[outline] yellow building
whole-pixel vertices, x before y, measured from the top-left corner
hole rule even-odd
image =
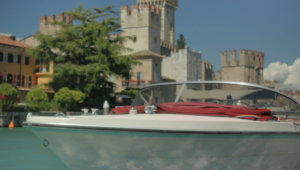
[[[25,92],[25,93],[21,93],[21,99],[22,99],[27,91],[31,90],[36,85],[35,66],[35,61],[34,57],[30,56],[25,52],[27,48],[31,48],[28,45],[15,39],[15,37],[6,35],[0,35],[0,83],[9,83],[13,85],[18,88],[20,92]]]
[[[19,41],[15,40],[15,37],[11,36],[4,35],[0,35],[0,83],[6,83],[4,82],[10,83],[22,89],[26,88],[30,88],[34,87],[36,83],[35,82],[36,78],[35,75],[35,61],[34,57],[28,55],[25,51],[26,48],[31,48],[28,45]]]

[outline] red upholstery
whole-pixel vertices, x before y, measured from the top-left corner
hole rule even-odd
[[[246,119],[255,120],[269,120],[274,118],[271,113],[272,112],[268,109],[254,109],[250,107],[230,105],[224,105],[211,103],[199,102],[173,102],[169,103],[162,103],[157,105],[157,113],[168,113],[177,114],[198,115],[217,116],[236,117],[241,116]],[[123,106],[125,107],[121,107],[115,108],[111,110],[111,114],[128,114],[129,110],[132,106]],[[137,109],[138,113],[143,113],[144,111],[144,106],[136,106],[138,107],[134,107]]]

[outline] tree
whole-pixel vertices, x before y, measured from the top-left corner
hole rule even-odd
[[[0,95],[1,95],[7,98],[8,99],[0,99],[0,106],[2,109],[3,110],[7,110],[14,105],[18,96],[18,92],[17,88],[16,88],[10,84],[6,83],[2,83],[1,85],[0,83]]]
[[[179,39],[177,39],[177,45],[178,49],[184,49],[186,45],[185,38],[183,34],[180,34]]]
[[[51,106],[50,105],[48,95],[39,88],[36,88],[32,90],[26,95],[26,102],[28,103],[29,109],[31,108],[39,110],[49,110]]]
[[[51,36],[49,35],[37,34],[36,37],[41,44],[29,52],[34,56],[37,56],[41,62],[45,62],[54,61],[55,64],[53,78],[50,86],[56,91],[63,87],[67,87],[75,90],[79,90],[85,93],[86,95],[85,105],[91,107],[98,107],[102,106],[105,100],[114,101],[113,97],[113,91],[114,83],[108,80],[110,76],[124,76],[128,75],[132,65],[137,63],[134,57],[128,55],[126,56],[122,55],[124,51],[129,50],[122,45],[124,41],[131,37],[113,36],[111,34],[120,35],[120,27],[119,18],[112,16],[116,15],[111,6],[106,7],[102,9],[97,8],[93,9],[84,9],[81,5],[75,9],[67,12],[66,15],[70,16],[76,24],[54,23],[60,25],[61,29]]]
[[[80,91],[75,90],[71,90],[67,87],[63,87],[65,88],[61,88],[54,96],[54,101],[57,105],[60,110],[64,112],[70,111],[74,111],[79,109],[80,108],[80,104],[82,104],[85,98],[85,94]]]

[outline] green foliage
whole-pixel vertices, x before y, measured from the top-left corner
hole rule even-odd
[[[11,105],[6,111],[11,112],[30,112],[28,111],[33,112],[38,112],[39,110],[40,109],[36,106],[22,105],[13,104],[15,105]]]
[[[2,83],[1,85],[0,83],[0,94],[3,96],[7,97],[9,99],[0,99],[0,106],[5,112],[5,110],[9,110],[9,108],[13,106],[16,101],[16,100],[18,96],[18,92],[17,88],[16,88],[10,84],[6,83]]]
[[[185,38],[183,34],[180,34],[179,39],[177,39],[177,45],[178,49],[184,49],[186,45]]]
[[[65,112],[68,111],[74,111],[79,110],[80,106],[80,104],[82,104],[85,98],[85,94],[80,91],[72,90],[71,90],[67,87],[63,87],[65,88],[62,88],[56,93],[54,97],[54,101],[60,110]]]
[[[125,89],[119,94],[123,94],[129,96],[133,99],[134,99],[138,92],[138,89],[128,88],[129,89]]]
[[[85,101],[86,106],[91,107],[99,107],[103,105],[104,100],[112,101],[114,83],[109,81],[109,76],[124,76],[128,75],[132,65],[137,63],[134,57],[129,55],[123,56],[124,52],[129,51],[122,44],[127,39],[132,39],[129,37],[115,36],[112,38],[111,34],[115,34],[120,33],[120,25],[119,18],[115,17],[115,13],[110,6],[100,9],[84,9],[81,5],[75,9],[65,13],[70,16],[76,24],[54,23],[60,25],[61,29],[55,33],[55,36],[51,36],[39,34],[35,37],[41,42],[39,46],[29,51],[33,56],[37,56],[42,63],[45,62],[54,61],[55,63],[53,79],[50,85],[56,92],[63,87],[67,87],[75,90],[79,90],[85,93],[87,97]]]
[[[48,95],[39,88],[35,88],[29,92],[28,93],[26,97],[26,102],[27,102],[30,109],[31,110],[35,108],[38,110],[49,110],[51,106],[49,102]]]

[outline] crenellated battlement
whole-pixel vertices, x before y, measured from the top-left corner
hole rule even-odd
[[[149,27],[160,29],[161,25],[161,13],[159,7],[158,7],[151,5],[146,4],[144,5],[132,5],[131,7],[127,6],[121,6],[121,25],[123,30],[127,28]]]
[[[55,21],[60,22],[65,22],[66,24],[70,24],[72,21],[71,17],[66,15],[63,13],[60,14],[56,16],[57,15],[41,16],[40,17],[40,26],[54,24]]]
[[[44,34],[53,34],[62,27],[59,26],[58,24],[57,26],[55,22],[62,22],[67,24],[71,24],[72,22],[72,18],[69,16],[63,13],[62,13],[58,15],[40,16],[40,32]]]
[[[160,8],[157,6],[152,5],[148,4],[145,4],[141,5],[132,5],[131,7],[127,6],[129,5],[121,6],[121,11],[126,11],[128,16],[129,15],[130,15],[134,12],[140,13],[144,11],[149,11],[157,15],[159,15],[161,12]]]
[[[150,5],[154,5],[163,6],[165,4],[169,5],[175,8],[179,7],[178,6],[178,0],[137,0],[137,4],[140,5],[146,5],[146,4]]]
[[[228,52],[226,51],[222,51],[220,52],[221,60],[221,65],[222,67],[233,66],[244,66],[255,67],[259,68],[263,67],[264,55],[264,53],[259,51],[252,50],[246,49],[241,49],[243,50],[239,50],[239,55],[237,60],[237,51],[235,50],[231,50],[229,51],[230,55],[230,59],[228,61]]]

